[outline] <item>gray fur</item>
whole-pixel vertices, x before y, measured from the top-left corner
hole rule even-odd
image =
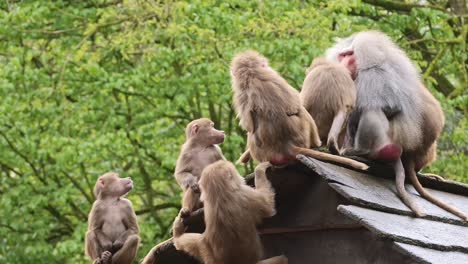
[[[389,107],[402,109],[402,114],[398,115],[391,123],[390,132],[394,137],[399,137],[398,141],[405,145],[411,150],[421,144],[422,134],[421,119],[422,121],[422,112],[424,108],[422,100],[423,95],[421,90],[418,70],[401,49],[398,48],[385,34],[375,31],[366,31],[357,33],[340,41],[333,47],[327,51],[327,58],[331,60],[336,60],[340,51],[350,48],[354,50],[356,57],[360,59],[357,61],[358,75],[355,81],[357,92],[357,96],[356,107],[365,110],[374,110]],[[405,133],[397,133],[400,131],[405,131]]]

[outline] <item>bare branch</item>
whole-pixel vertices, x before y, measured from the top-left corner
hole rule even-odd
[[[401,1],[381,0],[363,0],[362,2],[372,5],[381,7],[387,10],[392,11],[409,12],[414,8],[427,8],[441,11],[446,12],[448,12],[445,8],[440,6],[429,4],[419,4],[409,3]]]
[[[414,44],[422,42],[433,42],[441,44],[460,44],[464,41],[463,40],[462,38],[451,39],[441,40],[430,38],[423,38],[421,39],[417,39],[409,41],[407,43]]]

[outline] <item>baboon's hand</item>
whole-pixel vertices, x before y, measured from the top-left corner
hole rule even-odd
[[[201,192],[199,186],[200,185],[196,182],[193,183],[192,184],[191,182],[190,187],[194,193],[199,193]]]
[[[122,248],[124,243],[118,240],[117,240],[113,243],[112,248],[113,252],[116,252]]]
[[[101,264],[110,264],[112,255],[112,253],[108,251],[106,251],[102,253],[101,258]]]
[[[329,151],[333,154],[338,154],[339,152],[339,148],[337,142],[337,141],[334,137],[330,137],[327,142],[327,144]]]
[[[178,237],[182,235],[185,231],[186,229],[183,219],[185,219],[180,216],[183,214],[185,215],[185,213],[182,213],[183,208],[179,214],[174,220],[172,232],[174,237]],[[189,213],[188,213],[189,215],[191,214]]]
[[[179,217],[183,220],[189,217],[191,214],[190,210],[187,208],[181,208],[180,212],[179,213]]]
[[[261,171],[265,172],[266,170],[267,169],[273,165],[269,162],[261,162],[263,163],[258,164],[255,169],[255,171]]]

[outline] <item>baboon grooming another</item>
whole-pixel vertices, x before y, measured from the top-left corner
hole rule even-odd
[[[269,67],[267,60],[255,51],[248,51],[236,55],[231,66],[231,73],[233,78],[234,104],[240,120],[240,124],[247,132],[247,151],[240,157],[239,162],[247,162],[251,156],[260,162],[268,161],[274,165],[283,165],[295,159],[297,154],[303,154],[318,159],[342,163],[365,171],[369,167],[361,162],[309,149],[311,147],[319,147],[321,143],[316,125],[313,119],[301,103],[298,91],[293,88],[275,71]]]
[[[174,176],[184,192],[183,196],[182,205],[187,211],[192,212],[202,207],[200,200],[200,191],[198,186],[198,182],[202,172],[205,167],[219,160],[225,160],[225,159],[218,145],[223,142],[225,137],[224,132],[214,128],[214,124],[210,119],[204,118],[191,121],[186,128],[186,141],[182,146],[176,165]]]
[[[203,234],[184,233],[186,228],[182,219],[188,215],[183,208],[173,223],[173,240],[176,248],[186,252],[205,264],[254,264],[258,263],[267,264],[287,264],[287,259],[284,255],[260,261],[262,248],[256,227],[263,218],[273,216],[275,212],[274,192],[265,172],[270,165],[269,163],[261,163],[255,170],[255,190],[245,184],[244,180],[238,173],[233,164],[227,161],[218,161],[204,168],[199,184],[202,192],[201,198],[204,203],[205,222],[206,228]]]
[[[86,234],[85,246],[86,254],[93,260],[93,264],[130,264],[136,256],[139,243],[139,229],[136,216],[131,202],[127,199],[122,197],[130,191],[133,187],[133,181],[129,178],[119,178],[118,173],[109,172],[99,177],[95,185],[94,192],[97,200],[94,203],[88,219],[88,230]]]
[[[317,58],[313,60],[311,67],[307,70],[305,79],[300,93],[300,97],[303,105],[310,114],[316,123],[321,141],[326,141],[329,149],[334,153],[338,153],[343,141],[347,118],[355,103],[356,97],[356,90],[352,79],[350,73],[347,68],[340,64],[327,61],[325,58]]]
[[[424,189],[418,179],[416,173],[434,160],[436,155],[436,144],[444,124],[444,116],[439,103],[421,83],[417,69],[403,51],[385,34],[375,31],[358,33],[338,42],[327,54],[329,59],[339,61],[349,69],[354,79],[357,90],[356,108],[350,116],[346,143],[351,147],[344,150],[343,154],[357,154],[392,163],[395,169],[397,191],[403,202],[418,216],[423,216],[424,212],[406,191],[404,185],[405,175],[409,176],[412,183],[420,195],[433,203],[467,221],[467,216],[456,208],[439,200]]]

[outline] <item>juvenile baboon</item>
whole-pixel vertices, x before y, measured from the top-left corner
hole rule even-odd
[[[374,159],[387,161],[393,164],[395,169],[397,190],[404,203],[418,216],[423,216],[425,212],[411,198],[405,190],[404,185],[405,174],[409,176],[415,188],[421,196],[448,211],[466,220],[467,216],[455,208],[439,200],[426,191],[419,182],[416,173],[434,160],[436,152],[436,142],[440,135],[444,124],[444,116],[439,103],[421,83],[417,69],[403,51],[394,44],[389,37],[380,32],[370,31],[358,33],[338,42],[336,46],[328,51],[328,58],[345,64],[354,77],[357,92],[356,109],[351,115],[348,123],[347,142],[351,147],[342,152],[346,154],[358,154],[367,156]]]
[[[204,209],[206,230],[202,234],[190,233],[184,233],[186,228],[182,219],[188,215],[183,208],[173,224],[173,239],[176,249],[184,251],[205,264],[253,264],[257,263],[270,264],[287,264],[286,256],[280,256],[258,262],[262,255],[262,247],[256,227],[263,218],[273,216],[275,212],[274,192],[266,176],[265,171],[271,164],[262,162],[255,170],[255,189],[245,184],[244,180],[238,173],[232,163],[221,160],[207,166],[203,172],[199,183],[201,191],[201,198],[204,203]]]
[[[184,194],[183,193],[182,207],[192,212],[202,207],[200,200],[200,191],[198,185],[198,181],[204,168],[209,165],[219,160],[225,160],[225,159],[218,145],[223,142],[225,137],[224,132],[214,128],[214,124],[210,119],[204,118],[191,121],[186,128],[186,140],[182,147],[177,161],[174,175],[178,183],[183,190]]]
[[[88,218],[88,230],[86,234],[85,247],[86,253],[92,260],[94,264],[130,264],[136,256],[139,242],[139,229],[136,216],[131,202],[123,196],[129,192],[133,187],[133,181],[129,178],[119,178],[118,173],[109,172],[99,177],[94,188],[94,193],[96,198]]]
[[[316,58],[312,63],[311,67],[307,70],[306,75],[300,94],[302,104],[311,115],[316,123],[321,141],[326,141],[329,149],[334,153],[338,153],[338,150],[341,148],[344,136],[346,120],[355,103],[356,97],[356,90],[352,79],[350,73],[347,68],[340,64],[327,61],[325,58]]]
[[[350,159],[329,154],[310,149],[310,147],[319,147],[321,143],[316,125],[313,119],[301,103],[298,91],[293,88],[275,71],[269,67],[267,60],[255,51],[248,51],[236,55],[232,62],[231,71],[233,81],[234,99],[234,105],[239,117],[241,127],[247,131],[247,151],[241,156],[240,161],[245,163],[251,157],[260,162],[268,161],[274,165],[283,165],[295,159],[297,154],[303,154],[318,159],[337,162],[363,170],[367,170],[367,165]]]

